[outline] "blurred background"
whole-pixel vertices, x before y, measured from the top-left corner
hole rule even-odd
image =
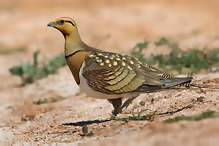
[[[185,51],[195,48],[208,54],[211,50],[219,50],[219,0],[64,0],[35,0],[30,1],[26,0],[21,0],[17,1],[11,0],[0,0],[0,79],[2,83],[0,87],[1,101],[0,114],[5,116],[3,119],[7,121],[9,113],[21,105],[28,104],[43,98],[51,96],[67,96],[77,92],[77,88],[67,68],[62,69],[55,77],[51,77],[35,84],[24,87],[15,88],[27,80],[26,76],[30,74],[20,75],[20,72],[15,72],[22,77],[12,75],[9,70],[13,67],[19,65],[21,61],[31,64],[33,63],[33,53],[40,50],[40,55],[38,55],[39,62],[50,59],[55,57],[64,51],[64,38],[61,33],[55,29],[47,27],[48,23],[55,20],[56,18],[65,16],[73,18],[76,22],[83,41],[89,45],[107,51],[111,51],[120,53],[136,55],[133,49],[137,43],[143,43],[146,39],[148,42],[148,49],[142,52],[147,58],[153,54],[167,54],[171,52],[171,43],[176,43],[178,48]],[[186,74],[192,70],[177,71],[173,70],[173,74]],[[55,59],[45,68],[52,70],[52,64],[57,61]],[[153,44],[162,40],[166,46]],[[157,67],[163,67],[159,63],[153,62],[151,63]],[[198,74],[209,73],[202,70],[197,70]],[[67,84],[73,88],[68,89],[63,89]],[[213,55],[213,60],[217,62],[219,60]],[[212,68],[207,68],[209,72]],[[219,56],[216,51],[216,57]],[[59,67],[55,67],[55,70]],[[48,76],[43,74],[42,76]],[[70,76],[65,78],[64,76]]]
[[[77,22],[80,33],[84,41],[92,46],[108,50],[116,51],[117,50],[125,51],[133,47],[136,43],[145,39],[150,40],[156,40],[163,36],[178,41],[182,41],[182,47],[218,47],[218,42],[208,42],[217,37],[219,29],[219,12],[218,8],[219,4],[218,0],[177,0],[117,0],[89,0],[91,1],[82,0],[78,1],[74,0],[63,0],[32,1],[22,0],[18,1],[8,0],[6,1],[0,0],[0,13],[1,17],[0,30],[1,34],[0,39],[0,43],[6,47],[10,48],[24,46],[28,48],[28,52],[40,49],[44,53],[50,53],[47,55],[52,55],[63,50],[63,38],[60,33],[53,29],[46,27],[47,23],[59,17],[66,16],[71,17]]]

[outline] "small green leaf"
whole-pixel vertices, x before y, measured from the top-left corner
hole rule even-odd
[[[83,125],[82,130],[83,133],[86,134],[88,133],[88,129],[87,125]]]
[[[140,117],[142,113],[146,111],[147,110],[149,109],[145,109],[141,110],[138,114],[138,119],[139,121],[141,117]]]
[[[36,67],[38,66],[38,62],[37,58],[39,53],[41,52],[39,50],[37,51],[33,54],[34,62],[33,66]]]
[[[23,71],[21,66],[15,66],[11,68],[10,68],[9,72],[10,70],[11,74],[21,76],[19,77],[23,77],[24,72]]]
[[[164,37],[163,37],[157,42],[155,42],[155,44],[156,46],[169,45],[169,40],[168,40]]]

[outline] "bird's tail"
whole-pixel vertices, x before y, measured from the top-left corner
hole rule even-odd
[[[192,82],[190,79],[190,81],[182,83],[177,86],[182,87],[190,88],[193,87],[202,88],[215,89],[219,89],[219,85],[217,84],[212,85],[200,84],[195,83],[197,82]],[[189,73],[188,76],[188,77],[192,77],[193,75],[193,73]]]
[[[168,78],[163,80],[165,84],[166,85],[162,88],[167,88],[176,86],[183,87],[189,87],[190,83],[191,83],[192,77],[185,77],[181,78],[179,77],[176,77],[172,78]]]
[[[219,85],[211,85],[199,84],[191,83],[190,86],[191,87],[205,88],[217,89],[219,89]]]
[[[202,84],[198,84],[191,82],[185,82],[187,83],[183,83],[178,85],[180,87],[184,87],[192,89],[191,88],[193,87],[202,89],[203,88],[208,88],[206,89],[211,90],[218,91],[219,87],[219,85],[215,84],[216,85],[210,85]]]

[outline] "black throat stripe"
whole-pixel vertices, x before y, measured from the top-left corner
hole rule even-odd
[[[78,52],[82,51],[84,50],[78,50],[73,53],[66,56],[65,55],[65,59],[66,59],[72,56]]]
[[[74,26],[76,26],[72,23],[74,22],[68,21],[64,21],[70,23]]]

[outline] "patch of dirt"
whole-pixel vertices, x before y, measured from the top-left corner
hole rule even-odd
[[[0,14],[1,18],[0,29],[1,34],[0,39],[0,48],[12,49],[25,46],[28,51],[5,55],[0,54],[0,78],[1,82],[0,87],[0,112],[1,116],[0,123],[0,144],[7,144],[62,143],[92,145],[190,145],[216,145],[219,141],[219,118],[210,118],[199,121],[182,121],[170,124],[164,122],[164,120],[178,116],[185,115],[196,115],[208,110],[214,110],[218,115],[219,109],[219,101],[218,90],[208,88],[201,90],[197,88],[165,91],[140,95],[126,111],[122,114],[118,115],[118,119],[130,116],[134,106],[135,108],[134,112],[138,112],[144,109],[148,109],[142,115],[156,114],[150,121],[129,121],[129,122],[109,120],[112,107],[106,100],[101,100],[88,97],[80,91],[67,67],[60,68],[58,72],[45,78],[23,87],[17,87],[21,82],[20,78],[13,76],[9,73],[9,68],[20,63],[20,60],[32,62],[32,56],[33,52],[40,49],[40,60],[52,57],[63,51],[64,38],[57,30],[46,27],[49,22],[61,16],[69,16],[76,20],[81,36],[86,43],[92,46],[105,50],[128,54],[135,44],[144,40],[157,41],[161,37],[166,37],[178,43],[183,50],[194,48],[204,49],[207,51],[212,48],[219,48],[219,17],[218,0],[211,0],[207,2],[203,0],[198,1],[192,0],[159,0],[155,1],[151,0],[110,0],[74,1],[68,0],[64,2],[60,0],[37,1],[33,2],[22,0],[16,2],[9,0],[0,2]],[[197,83],[212,85],[219,84],[219,73],[210,73],[205,75],[201,74],[195,74],[194,77]],[[168,52],[168,48],[160,48],[150,45],[145,55],[148,56],[152,53]],[[85,124],[88,128],[88,133],[82,132]]]

